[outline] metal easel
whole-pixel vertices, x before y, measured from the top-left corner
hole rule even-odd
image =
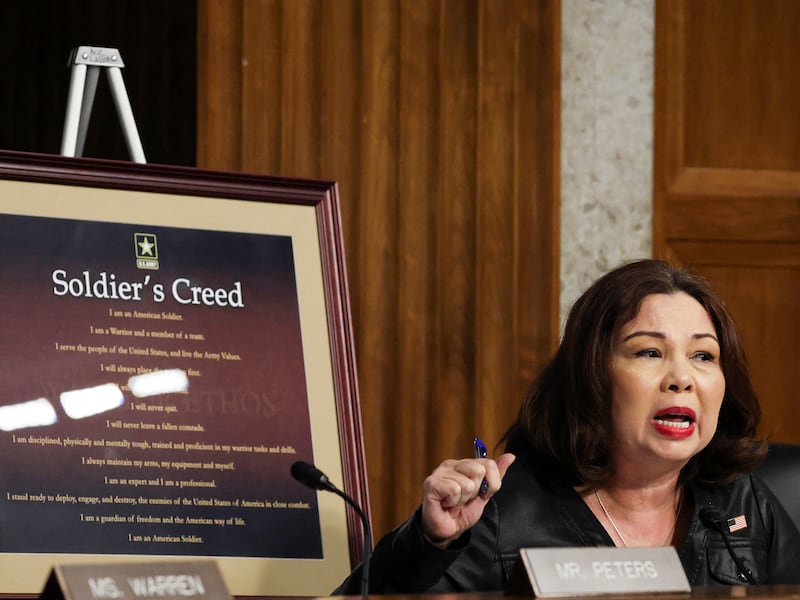
[[[72,50],[68,64],[71,65],[71,78],[62,140],[61,155],[74,157],[82,155],[100,70],[105,69],[116,108],[122,127],[127,147],[132,161],[139,163],[146,163],[144,153],[121,72],[124,65],[118,49],[86,46],[81,46]]]

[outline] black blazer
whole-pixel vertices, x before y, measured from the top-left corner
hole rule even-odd
[[[419,524],[419,509],[410,519],[378,541],[371,559],[370,593],[435,593],[504,590],[521,547],[614,546],[613,541],[578,494],[570,487],[547,477],[519,456],[505,476],[501,490],[489,502],[480,521],[446,550],[440,550],[424,541]],[[727,534],[733,551],[759,584],[800,583],[800,534],[786,512],[768,488],[755,476],[743,475],[727,486],[711,487],[692,485],[688,486],[695,508],[685,539],[677,552],[692,586],[746,584],[719,531],[709,526],[709,519],[699,517],[704,509],[712,509],[723,521],[744,514],[748,526]],[[360,594],[360,567],[335,590],[334,594]]]

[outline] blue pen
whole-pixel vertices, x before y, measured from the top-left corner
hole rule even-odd
[[[487,458],[487,451],[486,447],[480,438],[476,437],[474,440],[474,452],[475,458]],[[487,480],[484,478],[480,486],[480,494],[484,495],[487,493],[489,485]]]

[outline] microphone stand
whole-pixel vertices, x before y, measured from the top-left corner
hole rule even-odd
[[[360,506],[348,495],[337,488],[323,472],[316,468],[313,464],[302,461],[297,461],[291,467],[291,474],[299,482],[313,489],[329,491],[341,497],[345,502],[351,506],[360,518],[362,522],[364,542],[364,557],[362,563],[361,595],[365,600],[368,596],[369,584],[370,559],[372,548],[372,538],[370,522]]]
[[[346,503],[350,505],[360,518],[362,522],[363,532],[364,557],[362,563],[362,570],[361,593],[363,599],[368,598],[369,582],[370,560],[372,544],[372,540],[371,529],[368,518],[359,505],[349,496],[334,486],[333,485],[331,491],[342,498]]]

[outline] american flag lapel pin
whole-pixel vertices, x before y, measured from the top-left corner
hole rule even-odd
[[[732,533],[747,528],[747,523],[746,518],[744,514],[728,519],[726,523],[729,529],[729,532]]]

